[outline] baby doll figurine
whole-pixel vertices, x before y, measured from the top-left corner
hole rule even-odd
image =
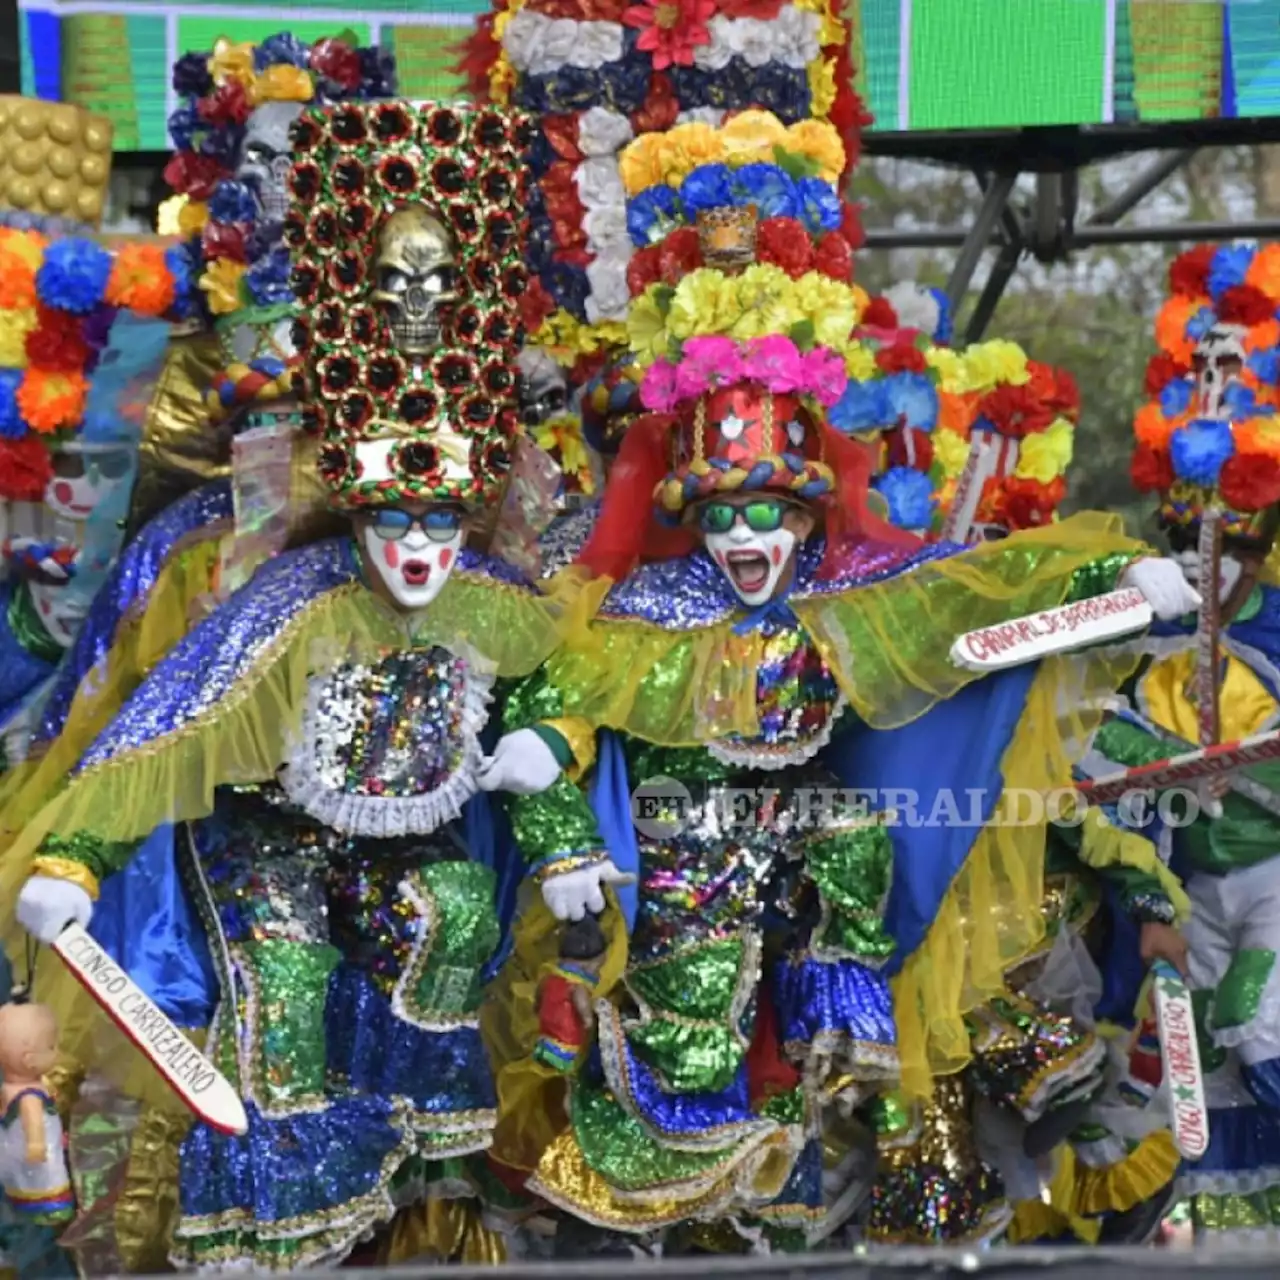
[[[607,947],[604,933],[597,919],[588,913],[583,920],[565,925],[561,935],[558,966],[540,983],[538,998],[540,1037],[534,1052],[538,1061],[559,1071],[568,1072],[574,1068],[593,1027],[592,1000]]]
[[[57,1057],[58,1026],[51,1010],[44,1005],[14,1002],[0,1006],[0,1184],[16,1213],[25,1219],[45,1226],[68,1221],[74,1213],[74,1200],[65,1157],[61,1121],[44,1082],[44,1075],[53,1068]]]

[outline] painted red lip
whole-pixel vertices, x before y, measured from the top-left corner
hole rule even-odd
[[[761,590],[767,581],[769,572],[768,558],[756,551],[728,551],[726,558],[727,568],[737,586],[746,593],[750,594]]]
[[[431,571],[431,566],[425,562],[413,560],[405,562],[402,567],[402,574],[407,584],[414,587],[420,587],[425,585],[429,579]]]

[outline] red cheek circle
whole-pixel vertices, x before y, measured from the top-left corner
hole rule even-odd
[[[384,557],[388,567],[394,570],[399,567],[399,549],[395,541],[387,541],[384,545]]]
[[[442,570],[447,569],[451,563],[453,558],[453,552],[452,548],[445,547],[441,552],[439,558],[439,565]]]
[[[773,565],[776,566],[780,564],[782,556],[782,551],[780,546],[776,545],[772,548],[771,557]]]
[[[75,492],[71,484],[65,481],[57,481],[53,487],[53,495],[55,500],[65,505],[70,505],[75,495]]]

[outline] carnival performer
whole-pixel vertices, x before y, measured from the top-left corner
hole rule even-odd
[[[1159,517],[1186,577],[1200,592],[1216,588],[1206,577],[1199,544],[1206,513],[1217,513],[1220,547],[1218,636],[1209,635],[1193,616],[1154,630],[1143,646],[1143,663],[1129,688],[1129,710],[1104,724],[1095,745],[1103,768],[1169,758],[1203,741],[1210,693],[1198,680],[1206,650],[1218,651],[1215,737],[1227,742],[1273,727],[1277,718],[1276,590],[1262,575],[1274,539],[1280,500],[1280,451],[1274,443],[1277,402],[1276,290],[1270,272],[1280,257],[1280,246],[1201,246],[1178,257],[1171,269],[1172,294],[1157,317],[1156,334],[1161,350],[1150,362],[1146,383],[1153,397],[1137,414],[1132,474],[1137,489],[1159,496]],[[1277,1225],[1270,1195],[1280,1135],[1277,1121],[1280,1038],[1275,1016],[1277,915],[1272,893],[1277,836],[1272,797],[1277,779],[1274,765],[1258,764],[1222,794],[1210,793],[1193,823],[1172,833],[1172,865],[1183,877],[1192,906],[1186,964],[1200,1025],[1210,1136],[1207,1154],[1184,1170],[1179,1190],[1193,1197],[1193,1216],[1200,1230],[1267,1230]]]
[[[562,804],[564,741],[550,726],[509,735],[486,756],[481,741],[503,681],[529,675],[557,640],[555,608],[509,568],[464,546],[468,523],[499,492],[517,432],[514,365],[520,291],[523,120],[498,110],[393,102],[307,110],[297,123],[287,234],[296,257],[293,286],[305,308],[306,400],[322,431],[321,472],[353,532],[277,557],[164,658],[82,760],[68,786],[30,825],[1,868],[25,927],[47,940],[69,919],[89,920],[100,881],[121,867],[157,822],[188,820],[192,873],[220,982],[210,1053],[239,1082],[251,1121],[247,1136],[225,1137],[198,1123],[183,1145],[175,1262],[200,1268],[240,1261],[282,1270],[339,1258],[405,1200],[461,1193],[452,1158],[485,1148],[494,1121],[492,1083],[475,1022],[482,970],[498,942],[482,791],[516,787]],[[541,870],[549,898],[602,851],[562,854]],[[67,994],[40,974],[54,1005]],[[174,938],[169,951],[180,961],[191,947]]]

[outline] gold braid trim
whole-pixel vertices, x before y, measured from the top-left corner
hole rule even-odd
[[[84,865],[70,858],[51,856],[42,856],[34,859],[31,865],[31,874],[53,878],[77,885],[88,893],[91,899],[96,901],[100,892],[100,887],[97,877]]]

